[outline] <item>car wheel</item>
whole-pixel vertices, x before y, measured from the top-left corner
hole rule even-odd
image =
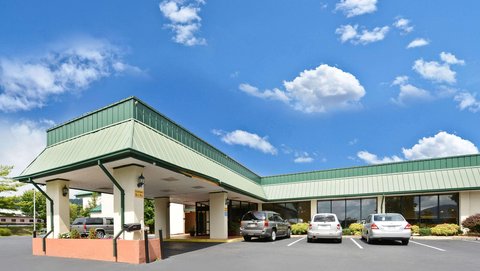
[[[342,238],[338,239],[337,240],[338,243],[342,243]]]
[[[276,230],[273,229],[271,235],[269,239],[271,240],[269,241],[275,241],[277,236],[276,235]]]
[[[243,237],[246,242],[251,241],[251,237],[249,236],[245,236]]]
[[[401,244],[405,246],[408,245],[409,241],[409,240],[410,239],[405,239],[401,241],[403,243]]]
[[[105,236],[105,235],[104,231],[97,231],[96,233],[96,237],[99,239],[103,239]]]
[[[366,241],[368,244],[372,244],[372,241],[370,237],[368,236],[370,235],[366,235]]]
[[[312,242],[312,238],[308,238],[307,236],[307,243],[311,243]]]
[[[289,227],[287,231],[287,236],[285,237],[290,238],[291,238],[291,230]]]

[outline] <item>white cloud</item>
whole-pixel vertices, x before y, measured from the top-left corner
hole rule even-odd
[[[361,32],[357,31],[359,25],[343,25],[336,29],[335,33],[340,35],[340,39],[342,43],[349,41],[353,44],[360,44],[365,45],[371,43],[380,41],[384,39],[389,31],[389,26],[380,27],[376,27],[370,31],[364,28]]]
[[[247,84],[242,84],[238,87],[243,91],[253,96],[265,99],[271,99],[280,100],[287,103],[296,110],[308,113],[323,112],[321,113],[342,109],[346,109],[358,106],[360,100],[365,94],[365,90],[356,77],[349,73],[328,65],[323,64],[314,69],[301,72],[300,75],[291,81],[283,81],[285,91],[275,88],[274,91],[268,90],[261,92],[257,88]]]
[[[352,146],[357,144],[358,143],[358,139],[356,138],[354,138],[354,139],[348,142],[348,144]]]
[[[364,14],[371,13],[375,12],[377,10],[376,3],[377,5],[377,0],[342,0],[336,4],[336,9],[334,10],[339,10],[343,12],[347,17],[352,17]]]
[[[440,57],[443,62],[444,63],[440,63],[436,61],[430,61],[428,62],[421,59],[416,60],[412,68],[414,70],[421,75],[425,79],[440,83],[445,82],[451,84],[456,83],[456,72],[451,69],[450,65],[458,64],[459,65],[464,65],[465,62],[456,58],[454,54],[442,52],[440,55]]]
[[[9,112],[43,107],[50,97],[68,92],[73,92],[88,88],[90,84],[101,79],[117,73],[137,73],[141,72],[139,68],[123,63],[121,50],[105,41],[92,39],[82,39],[73,41],[53,49],[42,56],[26,58],[0,58],[0,111]]]
[[[414,27],[410,25],[410,20],[400,17],[392,24],[397,28],[401,30],[403,34],[407,34],[413,31],[414,29]]]
[[[299,156],[294,159],[294,163],[310,163],[314,161],[314,159],[312,157],[308,156]]]
[[[407,103],[414,102],[425,101],[433,99],[432,95],[428,91],[414,86],[410,84],[404,84],[400,85],[400,91],[398,97],[392,100],[398,104],[403,105]]]
[[[402,152],[404,156],[405,160],[412,160],[424,159],[462,155],[473,154],[477,154],[479,151],[477,147],[470,141],[462,138],[456,135],[442,131],[431,137],[425,137],[419,140],[417,144],[410,148],[402,148]],[[361,151],[357,153],[357,157],[369,164],[375,164],[395,162],[403,161],[403,159],[397,156],[378,158],[378,156],[367,151]]]
[[[409,76],[397,76],[392,83],[392,85],[403,85],[407,83],[409,78],[407,77]]]
[[[191,1],[175,0],[167,0],[160,3],[159,6],[160,10],[166,19],[171,23],[164,25],[173,31],[175,35],[172,39],[176,42],[187,46],[204,45],[206,44],[206,40],[195,36],[200,29],[201,25],[201,18],[199,14],[201,10],[200,6],[204,5],[206,1],[200,0]]]
[[[470,154],[474,154],[478,153],[478,148],[471,142],[456,135],[442,131],[431,137],[425,137],[419,140],[413,147],[409,149],[403,148],[402,151],[406,159],[411,160],[423,159],[439,157],[445,157],[450,156]]]
[[[278,153],[277,149],[269,142],[267,137],[261,137],[256,134],[241,130],[237,130],[230,132],[226,132],[219,130],[213,130],[213,133],[219,136],[221,136],[221,140],[226,143],[230,145],[237,145],[246,146],[260,151],[264,153],[275,155]]]
[[[0,119],[0,129],[3,133],[0,133],[0,149],[2,150],[0,153],[0,164],[5,165],[14,166],[14,167],[10,174],[10,177],[19,176],[21,173],[35,158],[46,146],[46,129],[53,126],[53,122],[51,121],[44,120],[36,122],[35,121],[25,120],[15,123],[4,119]]]
[[[357,157],[358,157],[364,161],[369,164],[376,164],[387,163],[403,161],[404,160],[397,156],[379,158],[378,156],[367,151],[361,151],[357,153]]]
[[[448,64],[454,65],[456,64],[460,65],[464,65],[465,63],[465,61],[463,60],[457,59],[455,55],[451,54],[452,53],[441,52],[440,55],[441,60]]]
[[[408,49],[413,48],[425,46],[429,44],[429,41],[425,40],[427,39],[420,38],[416,38],[418,39],[415,39],[408,44],[406,48]]]
[[[430,80],[441,83],[444,82],[452,84],[456,82],[456,72],[451,70],[449,65],[441,63],[434,61],[427,62],[421,59],[415,61],[414,65],[412,68],[424,78]]]
[[[340,35],[340,39],[342,43],[346,42],[350,40],[355,40],[357,36],[357,31],[358,25],[353,26],[351,25],[341,25],[340,27],[336,29],[335,33]]]
[[[462,92],[457,94],[454,98],[454,100],[458,102],[458,107],[462,110],[468,109],[470,111],[475,113],[480,111],[480,101],[476,99],[476,95],[469,92]]]
[[[244,83],[239,85],[239,89],[244,92],[252,96],[265,99],[277,100],[288,103],[290,99],[285,93],[277,88],[275,88],[271,90],[260,91],[258,88],[246,83]]]

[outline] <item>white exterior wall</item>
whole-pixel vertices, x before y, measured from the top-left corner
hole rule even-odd
[[[100,199],[100,203],[102,208],[101,215],[103,217],[113,217],[114,215],[114,203],[113,205],[114,199],[113,194],[101,194]]]
[[[463,192],[460,192],[459,199],[460,197],[459,207],[460,225],[463,220],[472,215],[480,213],[480,191],[467,191]]]
[[[184,204],[170,203],[170,234],[179,234],[184,233],[185,223],[185,221]]]

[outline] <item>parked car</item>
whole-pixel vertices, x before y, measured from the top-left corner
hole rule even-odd
[[[362,231],[362,239],[366,239],[367,243],[371,243],[375,240],[400,240],[403,245],[408,245],[411,235],[411,226],[405,219],[401,214],[395,213],[380,213],[378,214],[372,214],[368,216],[365,222],[364,227]]]
[[[96,218],[89,217],[85,218],[84,216],[79,218],[75,219],[71,226],[71,230],[75,229],[79,232],[81,236],[88,236],[90,228],[94,228],[96,233],[97,238],[103,238],[107,235],[113,235],[114,231],[114,225],[113,218],[105,217],[94,217]]]
[[[286,220],[282,219],[278,213],[271,211],[248,211],[242,218],[240,228],[240,233],[243,237],[245,241],[250,241],[252,237],[263,238],[267,238],[272,241],[274,241],[279,237],[283,237],[290,238],[291,232],[290,223]]]
[[[317,239],[333,239],[340,243],[342,242],[342,228],[336,214],[330,213],[320,213],[313,216],[307,232],[307,242],[311,242]]]

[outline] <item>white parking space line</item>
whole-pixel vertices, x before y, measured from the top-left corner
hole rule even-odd
[[[287,245],[287,246],[291,246],[300,241],[305,239],[307,237],[303,237],[299,239]]]
[[[431,248],[437,250],[444,252],[446,251],[446,250],[432,246],[417,242],[413,241],[409,241],[412,243],[423,246]]]
[[[353,238],[349,238],[355,245],[356,243],[356,245],[359,249],[363,249],[363,247],[355,240]]]

